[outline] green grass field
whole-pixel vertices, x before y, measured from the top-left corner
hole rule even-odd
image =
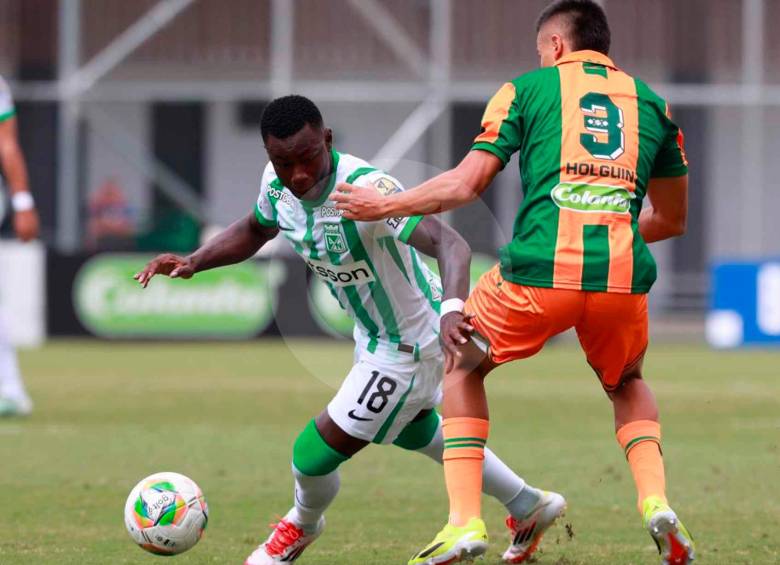
[[[161,470],[175,470],[193,477],[204,490],[211,509],[211,521],[205,539],[191,552],[173,559],[180,565],[208,563],[240,564],[267,531],[267,524],[291,504],[290,454],[292,442],[303,425],[324,406],[351,363],[351,347],[323,342],[267,342],[234,344],[113,344],[79,341],[51,343],[43,349],[21,353],[21,363],[37,407],[33,418],[0,421],[0,564],[151,564],[161,561],[132,544],[123,527],[122,508],[130,488],[143,476]],[[662,409],[670,500],[699,541],[699,563],[754,565],[780,563],[780,504],[777,483],[780,476],[780,354],[767,352],[714,353],[700,347],[654,345],[645,368]],[[577,348],[557,344],[531,360],[505,367],[489,379],[492,419],[490,446],[533,484],[561,491],[569,500],[568,515],[544,540],[538,564],[657,564],[657,551],[636,513],[632,481],[612,431],[610,407]],[[342,493],[328,512],[327,533],[298,561],[303,564],[403,564],[413,551],[430,540],[446,519],[446,497],[441,469],[423,457],[391,447],[370,447],[343,467]],[[484,505],[493,544],[485,564],[497,563],[505,545],[502,508],[490,499]]]

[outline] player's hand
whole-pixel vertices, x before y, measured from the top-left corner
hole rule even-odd
[[[370,221],[374,221],[386,217],[384,213],[385,197],[372,186],[366,187],[360,187],[346,183],[339,183],[330,198],[338,203],[336,208],[343,211],[343,217],[353,220]]]
[[[474,314],[467,315],[457,311],[447,313],[441,318],[440,325],[440,333],[445,355],[445,372],[450,372],[454,366],[455,360],[462,355],[459,347],[468,343],[475,328],[470,324]]]
[[[191,261],[187,258],[171,254],[162,254],[149,262],[143,270],[135,274],[133,278],[139,282],[143,288],[147,287],[152,277],[156,275],[166,275],[172,278],[178,278],[189,279],[195,274],[195,268]]]
[[[36,209],[14,212],[13,224],[14,230],[17,236],[21,241],[26,242],[30,241],[38,237],[39,231],[39,219]]]

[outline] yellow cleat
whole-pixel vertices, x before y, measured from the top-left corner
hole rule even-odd
[[[470,561],[486,552],[488,547],[488,537],[485,523],[479,518],[473,517],[465,526],[457,527],[450,524],[446,525],[431,543],[409,560],[408,565],[446,565],[463,561]]]

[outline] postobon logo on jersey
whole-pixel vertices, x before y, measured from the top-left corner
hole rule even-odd
[[[269,186],[267,194],[273,199],[280,200],[286,204],[293,205],[293,200],[291,196],[287,193],[282,190],[275,189]]]
[[[625,214],[629,212],[631,201],[636,198],[635,194],[624,188],[611,186],[569,183],[560,183],[551,192],[552,199],[559,207],[584,212],[604,212]]]
[[[336,265],[311,259],[305,260],[310,269],[322,280],[335,286],[340,287],[351,286],[376,281],[367,263],[363,260],[352,263],[340,265]]]

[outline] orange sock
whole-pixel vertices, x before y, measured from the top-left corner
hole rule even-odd
[[[464,526],[471,517],[481,517],[481,500],[484,448],[488,437],[489,421],[477,418],[459,417],[443,419],[442,427],[444,442],[443,464],[450,505],[449,522],[456,526]]]
[[[633,475],[638,493],[638,506],[640,514],[643,512],[642,503],[649,496],[655,495],[666,501],[665,490],[665,478],[664,467],[660,444],[661,438],[661,429],[659,423],[651,420],[637,420],[622,426],[617,432],[617,440],[624,450]]]

